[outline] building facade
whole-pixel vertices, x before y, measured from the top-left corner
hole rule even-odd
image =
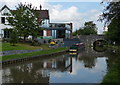
[[[10,10],[11,11],[6,5],[0,10],[0,38],[4,38],[2,37],[7,38],[11,37],[10,36],[9,37],[10,33],[7,29],[10,29],[12,27],[10,26],[5,24],[8,24],[8,22],[6,18],[9,17],[7,16],[11,14]]]
[[[42,10],[42,6],[40,4],[40,10],[35,10],[35,11],[38,15],[39,21],[42,21],[42,24],[40,25],[43,29],[44,28],[44,30],[42,30],[38,36],[38,38],[46,39],[50,39],[63,38],[71,38],[72,36],[72,23],[50,23],[49,12],[48,10]],[[10,31],[8,29],[12,28],[12,27],[8,25],[7,26],[8,22],[6,18],[10,16],[7,15],[11,15],[11,11],[16,11],[14,10],[10,10],[5,4],[5,6],[1,8],[0,13],[0,36],[1,40],[3,38],[10,38]]]

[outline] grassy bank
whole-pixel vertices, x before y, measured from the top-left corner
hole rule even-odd
[[[4,51],[13,50],[33,50],[42,48],[47,50],[51,48],[48,48],[48,45],[44,45],[36,46],[31,46],[30,44],[24,43],[17,43],[16,46],[13,46],[9,43],[1,43],[0,48],[3,48],[0,50]]]
[[[12,55],[2,56],[2,61],[14,59],[22,58],[35,56],[40,55],[53,53],[63,51],[69,49],[67,48],[58,48],[56,49],[52,49],[40,51],[28,53],[20,54],[16,54]]]
[[[108,71],[101,84],[104,85],[108,84],[106,85],[111,84],[112,84],[116,85],[117,83],[117,85],[120,84],[120,46],[115,47],[117,46],[115,46],[110,47],[113,48],[117,50],[116,56],[114,57],[117,57],[114,62],[110,63],[107,64],[109,64]]]

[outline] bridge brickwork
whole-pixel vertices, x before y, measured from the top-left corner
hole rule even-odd
[[[77,36],[80,40],[82,42],[86,45],[93,45],[94,42],[98,40],[106,40],[104,35],[81,35]]]

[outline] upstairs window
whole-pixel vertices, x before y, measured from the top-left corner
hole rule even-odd
[[[5,24],[5,17],[1,17],[1,23],[4,24]]]

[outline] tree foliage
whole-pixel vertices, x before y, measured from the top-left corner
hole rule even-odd
[[[97,34],[97,28],[95,23],[92,22],[94,21],[88,21],[90,22],[85,22],[83,27],[82,27],[78,30],[77,30],[72,34],[75,35],[84,35]]]
[[[35,13],[36,8],[31,6],[33,5],[31,4],[23,4],[21,3],[17,5],[19,6],[15,8],[17,9],[13,11],[11,11],[12,17],[8,17],[8,19],[7,19],[9,23],[9,25],[10,25],[14,28],[12,29],[18,30],[15,32],[17,32],[19,36],[23,36],[24,38],[24,39],[30,35],[34,37],[32,38],[36,37],[41,29],[40,26],[41,22],[38,22],[38,20],[36,12]]]
[[[18,35],[16,30],[12,30],[10,36],[10,42],[14,47],[15,45],[18,41]]]
[[[105,21],[105,26],[108,26],[108,32],[106,34],[109,39],[113,41],[120,42],[120,37],[119,39],[120,33],[120,1],[116,2],[113,0],[109,2],[108,1],[106,8],[105,8],[103,13],[101,17],[100,18],[101,21]]]

